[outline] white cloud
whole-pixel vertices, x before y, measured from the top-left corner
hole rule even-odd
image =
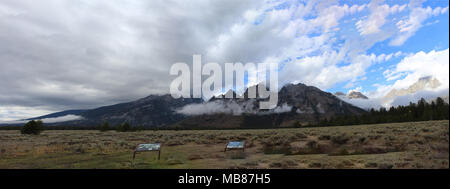
[[[280,75],[282,84],[293,82],[301,82],[319,87],[325,89],[333,84],[354,77],[349,71],[356,72],[356,76],[364,75],[364,69],[370,64],[363,55],[350,57],[352,64],[343,67],[335,65],[342,62],[347,55],[347,49],[337,52],[333,48],[336,43],[335,30],[338,26],[341,18],[362,11],[367,5],[353,5],[353,6],[333,4],[325,6],[320,9],[312,9],[308,7],[315,2],[313,1],[304,6],[291,6],[290,8],[270,11],[254,10],[246,13],[246,20],[236,24],[231,27],[230,31],[221,35],[216,39],[217,43],[213,46],[209,48],[206,58],[209,61],[222,62],[248,61],[253,62],[281,62],[287,59],[293,60],[293,62],[288,62]],[[327,72],[342,71],[350,75],[342,74],[344,76],[336,81],[334,78],[328,79]],[[256,26],[253,19],[263,16],[263,21]],[[304,15],[316,15],[315,17],[305,18]],[[256,16],[258,12],[262,16]],[[317,34],[319,35],[309,36],[312,34]],[[320,53],[321,55],[311,55]],[[298,60],[297,57],[303,57]]]
[[[443,8],[441,7],[432,8],[430,7],[421,7],[421,3],[416,3],[418,4],[410,4],[407,8],[411,9],[409,17],[407,19],[403,19],[397,22],[396,24],[398,28],[399,32],[394,39],[391,40],[389,44],[395,46],[399,46],[403,44],[409,38],[414,35],[416,31],[417,31],[423,26],[423,22],[427,19],[431,17],[446,13],[448,11],[448,7]]]
[[[379,98],[374,98],[364,99],[354,98],[352,99],[344,97],[338,97],[342,100],[353,105],[361,108],[365,110],[370,110],[371,108],[376,109],[380,109],[378,108],[384,107],[381,99]]]
[[[202,115],[206,114],[206,115],[222,113],[224,114],[228,114],[239,115],[245,112],[245,108],[242,106],[234,102],[228,103],[224,103],[220,101],[212,101],[214,102],[210,102],[199,104],[195,104],[187,105],[177,110],[177,114],[178,113],[186,115]]]
[[[208,115],[222,113],[220,114],[225,114],[240,115],[244,113],[251,114],[268,114],[279,113],[290,112],[292,109],[292,107],[286,104],[283,104],[271,110],[263,112],[260,112],[258,108],[254,106],[254,100],[250,99],[250,100],[244,102],[238,103],[234,101],[220,101],[222,100],[216,101],[208,102],[200,104],[192,104],[184,106],[176,111],[181,114],[188,115]]]
[[[394,56],[397,57],[401,56],[405,53],[401,52],[403,51],[399,51],[395,53]]]
[[[40,120],[44,122],[45,123],[54,123],[68,121],[79,120],[84,118],[82,116],[74,115],[64,115],[66,116],[62,116],[53,118],[45,118]]]
[[[392,87],[397,89],[406,88],[417,81],[423,77],[430,76],[434,76],[442,84],[440,88],[448,88],[449,84],[449,49],[445,49],[447,50],[437,51],[433,50],[428,53],[421,51],[413,55],[408,56],[401,60],[392,70],[388,70],[385,76],[388,80],[393,78],[398,78],[401,76],[406,76],[402,79],[398,80],[394,83]]]
[[[412,94],[403,95],[401,96],[397,96],[393,99],[389,101],[385,101],[382,97],[374,97],[367,99],[351,99],[343,97],[338,97],[342,100],[356,106],[366,110],[372,109],[370,108],[378,109],[382,107],[387,108],[401,106],[399,105],[405,106],[411,104],[409,102],[416,103],[422,98],[429,100],[433,100],[439,97],[449,96],[449,88],[434,90],[422,90]]]
[[[48,107],[36,107],[16,106],[0,106],[0,122],[11,121],[29,118],[31,117],[35,117],[47,114],[52,113],[52,111],[47,111]]]
[[[391,85],[383,85],[377,84],[373,85],[378,89],[374,91],[363,93],[370,98],[369,100],[353,99],[350,100],[344,99],[348,102],[363,108],[374,108],[395,106],[402,105],[407,105],[411,102],[417,102],[420,98],[431,99],[444,96],[448,96],[449,88],[449,49],[438,51],[433,50],[427,53],[422,51],[405,57],[396,65],[392,69],[386,70],[383,74],[387,80],[397,80]],[[427,76],[431,76],[439,81],[440,86],[433,88],[426,88],[413,93],[394,97],[394,99],[384,99],[383,97],[389,92],[394,89],[406,89],[418,81],[419,79]]]
[[[411,102],[416,103],[422,98],[424,98],[426,100],[433,100],[437,98],[438,97],[448,96],[449,94],[449,90],[447,87],[446,89],[432,90],[424,90],[411,94],[400,96],[395,98],[389,105],[394,106],[404,105],[408,105]]]
[[[278,106],[272,111],[275,113],[281,113],[290,112],[292,110],[292,106],[290,106],[285,103],[285,104],[280,105],[282,106]]]
[[[354,87],[355,83],[352,81],[353,82],[349,82],[342,88],[347,88],[345,89],[349,88]]]
[[[355,92],[363,92],[363,90],[362,86],[359,86],[353,89],[351,89],[346,93]]]
[[[44,125],[46,123],[55,123],[69,121],[84,119],[82,116],[74,115],[64,115],[66,116],[62,116],[53,118],[45,118],[40,120],[43,121]],[[0,124],[20,124],[28,122],[28,120],[0,120]]]
[[[406,5],[398,5],[390,6],[386,4],[380,4],[381,1],[373,0],[369,3],[369,5],[368,6],[371,12],[371,13],[367,19],[361,20],[360,20],[355,24],[357,28],[361,35],[367,35],[376,33],[380,32],[380,28],[386,23],[386,17],[392,14],[394,14],[402,11],[405,9]]]
[[[399,51],[395,53],[385,54],[383,53],[377,56],[376,57],[375,62],[378,63],[382,63],[390,60],[394,57],[398,57],[402,55],[402,53],[403,52]],[[375,56],[373,53],[371,56]]]
[[[354,83],[359,77],[363,78],[368,68],[375,63],[376,63],[388,60],[387,56],[392,56],[383,54],[376,56],[375,54],[367,55],[363,54],[355,55],[346,55],[349,60],[349,64],[344,65],[340,65],[337,63],[342,63],[343,58],[339,57],[339,53],[333,51],[329,52],[324,52],[323,54],[316,56],[302,58],[286,64],[286,65],[280,72],[281,81],[290,81],[295,83],[299,82],[315,86],[324,90],[340,82],[351,81],[344,87],[348,88],[353,87]]]

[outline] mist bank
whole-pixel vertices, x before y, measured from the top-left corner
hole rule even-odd
[[[388,108],[392,107],[405,106],[418,101],[423,98],[428,101],[430,101],[440,97],[445,99],[448,104],[449,88],[434,90],[424,90],[411,94],[404,95],[395,97],[395,98],[388,99],[384,97],[371,98],[367,99],[352,99],[338,96],[341,100],[366,110],[375,109],[377,110],[381,108]]]

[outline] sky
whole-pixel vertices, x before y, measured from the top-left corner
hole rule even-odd
[[[0,0],[0,121],[10,121],[70,109],[84,109],[134,100],[153,94],[167,94],[174,76],[169,75],[170,66],[177,62],[192,63],[192,54],[201,54],[203,63],[210,62],[225,63],[230,62],[279,63],[279,84],[302,83],[314,86],[328,92],[360,91],[372,99],[379,98],[392,89],[406,88],[423,76],[433,76],[443,83],[439,90],[448,90],[449,44],[449,21],[448,0],[368,1],[359,0],[335,1],[314,1],[248,0],[244,2],[240,0],[149,1],[141,0],[44,0],[37,2],[29,0]]]

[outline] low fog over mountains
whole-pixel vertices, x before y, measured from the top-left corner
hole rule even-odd
[[[347,95],[341,92],[338,92],[334,93],[334,95],[342,98],[355,99],[368,99],[368,97],[364,95],[360,92],[354,91],[350,91]]]
[[[381,107],[389,107],[393,106],[406,105],[412,102],[416,102],[422,98],[430,100],[440,97],[444,99],[448,104],[449,89],[444,85],[436,78],[432,76],[428,76],[420,78],[413,84],[406,88],[396,89],[392,89],[385,94],[380,97],[371,98],[365,97],[362,93],[353,91],[346,95],[341,92],[336,92],[335,95],[341,99],[347,102],[364,109],[368,109],[373,108],[377,109]]]
[[[314,87],[301,84],[290,84],[283,87],[279,92],[278,105],[275,109],[267,110],[259,110],[259,101],[264,101],[267,99],[254,99],[248,98],[248,90],[243,94],[244,98],[237,98],[229,99],[223,98],[223,95],[213,98],[208,101],[204,101],[201,99],[175,99],[170,95],[152,95],[132,102],[124,103],[87,110],[66,111],[39,117],[37,119],[54,119],[58,117],[73,115],[76,120],[66,121],[58,123],[53,123],[53,125],[68,125],[91,126],[100,124],[107,122],[113,125],[124,123],[126,122],[133,125],[141,125],[147,127],[169,127],[173,125],[211,125],[213,122],[218,127],[239,127],[245,120],[249,116],[269,117],[277,122],[269,125],[270,127],[289,126],[295,122],[300,121],[305,124],[318,122],[322,118],[339,115],[345,115],[360,114],[365,111],[343,101],[331,94]],[[273,118],[274,114],[277,118]]]

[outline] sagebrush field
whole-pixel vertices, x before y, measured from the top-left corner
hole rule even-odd
[[[93,130],[87,131],[75,130],[45,131],[40,135],[23,135],[18,131],[0,131],[0,168],[108,168],[131,169],[154,168],[329,168],[380,168],[384,169],[393,168],[449,168],[449,120],[435,121],[349,126],[285,129],[237,130],[208,130],[119,132],[113,131],[102,132]],[[137,154],[135,161],[132,161],[132,153],[137,144],[158,142],[162,142],[161,160],[157,160],[157,152],[147,152]],[[223,152],[227,141],[246,140],[246,152],[238,151]]]

